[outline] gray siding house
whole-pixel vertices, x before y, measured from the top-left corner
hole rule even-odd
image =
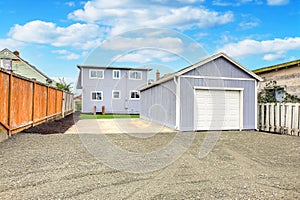
[[[140,113],[140,93],[139,89],[147,85],[148,73],[151,69],[141,68],[101,67],[99,66],[88,66],[78,65],[77,67],[81,70],[78,78],[77,89],[82,89],[82,113],[93,113],[94,109],[94,106],[96,106],[96,112],[102,112],[102,106],[105,106],[105,113],[132,114],[136,114]]]
[[[162,78],[150,85],[141,88],[141,118],[159,123],[167,126],[171,128],[183,131],[212,130],[236,130],[257,129],[257,91],[258,83],[262,79],[238,63],[224,53],[219,53],[206,59],[165,77]]]

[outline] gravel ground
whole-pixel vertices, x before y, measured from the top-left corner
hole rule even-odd
[[[208,132],[197,132],[193,144],[181,157],[170,165],[155,172],[136,174],[119,171],[106,166],[89,154],[77,134],[53,134],[49,135],[33,134],[17,134],[12,138],[0,144],[0,199],[144,199],[286,199],[300,199],[300,137],[267,134],[258,132],[223,132],[215,147],[207,157],[200,159],[198,156],[200,145]],[[174,137],[176,133],[164,133],[145,139],[134,138],[126,135],[114,134],[109,135],[110,140],[121,147],[135,152],[146,152],[161,148]]]

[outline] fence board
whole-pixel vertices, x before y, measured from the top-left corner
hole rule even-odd
[[[274,115],[275,111],[275,107],[274,109],[275,104],[273,103],[271,103],[270,106],[270,127],[269,131],[274,132],[275,128],[275,120],[274,116],[275,114]]]
[[[268,104],[258,104],[259,113],[258,116],[259,117],[258,122],[258,126],[260,130],[270,132],[274,132],[284,134],[295,135],[299,136],[300,124],[300,107],[299,109],[300,104],[298,103],[280,103],[272,104],[266,103]]]
[[[62,113],[62,106],[63,100],[62,102],[63,98],[63,91],[59,90],[56,90],[56,99],[55,97],[56,103],[56,113]]]
[[[11,128],[14,129],[21,125],[25,124],[32,121],[32,106],[33,90],[33,86],[32,82],[25,80],[20,79],[22,78],[16,77],[12,77],[12,88],[11,92],[12,92],[11,96],[12,96],[10,104],[11,105],[10,110],[11,108]]]
[[[39,121],[43,119],[47,116],[47,87],[44,86],[40,84],[36,84],[35,88],[34,99],[34,118],[33,120],[34,122]]]
[[[0,111],[1,109],[0,116],[0,121],[3,125],[7,127],[9,126],[8,121],[8,113],[9,105],[8,107],[9,101],[9,74],[4,73],[0,73]]]
[[[295,105],[294,114],[295,112],[294,117],[295,115],[294,120],[294,135],[295,135],[299,136],[300,126],[299,128],[300,124],[299,114],[300,115],[299,105],[298,103]]]

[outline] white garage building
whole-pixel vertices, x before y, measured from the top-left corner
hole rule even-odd
[[[167,126],[171,128],[183,131],[212,130],[252,130],[257,128],[257,91],[258,83],[262,79],[250,71],[224,53],[219,53],[179,71],[164,77],[153,83],[141,89],[141,118],[156,122]]]

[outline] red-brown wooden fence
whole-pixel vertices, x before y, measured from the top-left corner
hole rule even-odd
[[[74,107],[73,94],[67,93],[63,91],[23,77],[4,71],[0,71],[0,130],[10,135],[21,131],[32,126],[34,126],[49,120],[63,117],[69,114],[73,113]]]

